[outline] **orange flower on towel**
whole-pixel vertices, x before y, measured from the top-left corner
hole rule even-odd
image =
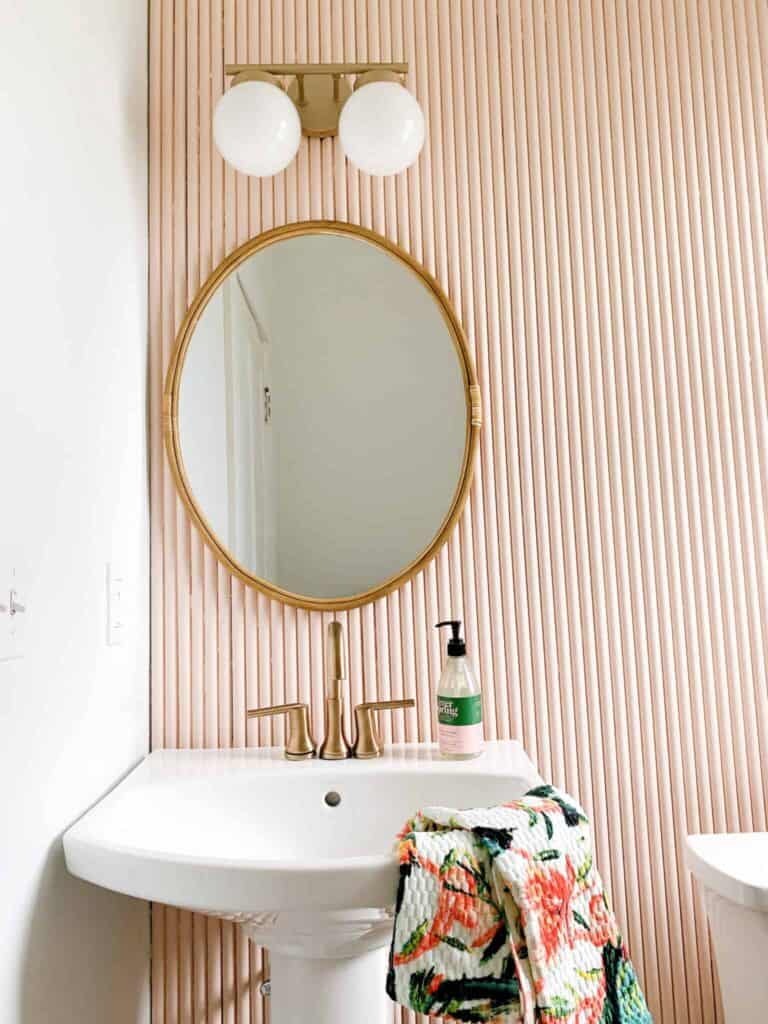
[[[486,914],[495,916],[494,926],[488,931],[492,934],[499,928],[498,917],[492,908],[478,898],[476,878],[465,865],[458,863],[442,868],[420,855],[413,844],[412,849],[414,858],[420,867],[436,877],[440,883],[436,914],[429,924],[426,920],[407,941],[400,952],[394,955],[394,966],[401,966],[419,958],[425,953],[435,948],[450,935],[455,924],[462,926],[471,933],[483,925],[483,918]]]
[[[608,907],[603,892],[597,892],[591,897],[589,905],[590,909],[591,926],[589,936],[594,945],[601,947],[608,943],[616,947],[619,941],[619,936],[616,922]]]
[[[584,997],[579,1001],[573,1012],[567,1016],[567,1020],[574,1024],[602,1024],[605,1002],[605,994],[606,988],[604,978],[597,991],[592,995]],[[543,1011],[539,1017],[540,1024],[563,1024],[563,1014]]]
[[[444,980],[446,975],[440,974],[436,974],[428,986],[427,990],[429,994],[433,994],[437,991]]]
[[[415,844],[412,839],[402,839],[398,846],[399,862],[401,865],[411,860],[418,860],[418,853]]]
[[[538,923],[540,939],[543,948],[545,962],[549,961],[554,953],[564,941],[573,948],[573,918],[571,905],[575,892],[576,874],[568,858],[565,858],[565,874],[553,869],[546,870],[536,866],[525,884],[523,901],[530,916],[532,912]]]
[[[604,973],[600,979],[596,989],[592,994],[583,997],[579,1000],[574,1019],[574,1024],[603,1024],[604,1016],[606,989],[606,979]]]

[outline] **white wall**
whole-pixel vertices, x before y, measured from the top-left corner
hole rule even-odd
[[[78,4],[0,0],[0,452],[0,594],[9,586],[10,565],[17,565],[27,608],[26,657],[0,663],[0,1019],[5,1024],[134,1024],[147,1020],[148,915],[146,905],[86,885],[65,874],[59,834],[141,757],[147,746],[148,666],[146,399],[146,51],[146,4],[128,0],[79,0]],[[110,559],[119,562],[129,584],[129,627],[123,647],[106,646],[105,566]]]

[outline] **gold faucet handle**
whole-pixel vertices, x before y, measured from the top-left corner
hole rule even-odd
[[[283,714],[288,714],[288,728],[285,749],[285,758],[293,760],[300,760],[314,757],[316,753],[315,743],[311,733],[308,705],[304,703],[290,703],[286,704],[247,710],[247,718],[255,718]]]
[[[352,756],[363,759],[379,757],[383,751],[383,744],[380,738],[377,727],[376,712],[383,710],[391,710],[415,707],[415,699],[398,699],[373,702],[364,702],[355,707],[355,736],[352,748]]]

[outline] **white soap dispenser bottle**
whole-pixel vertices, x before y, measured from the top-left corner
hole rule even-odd
[[[448,759],[469,759],[479,756],[482,751],[483,732],[482,721],[482,700],[480,687],[470,663],[466,656],[466,643],[461,637],[461,621],[449,620],[437,624],[437,628],[451,626],[452,636],[447,645],[447,659],[437,687],[438,743],[441,756]]]

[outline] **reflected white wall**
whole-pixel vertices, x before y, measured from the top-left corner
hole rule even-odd
[[[365,590],[400,570],[426,547],[448,511],[458,482],[465,443],[466,417],[460,363],[431,293],[398,261],[366,242],[324,234],[276,244],[245,264],[240,273],[249,290],[269,286],[269,320],[273,346],[273,411],[278,472],[277,487],[278,579],[282,587],[299,593],[331,597]],[[410,484],[404,492],[401,483],[404,468]]]

